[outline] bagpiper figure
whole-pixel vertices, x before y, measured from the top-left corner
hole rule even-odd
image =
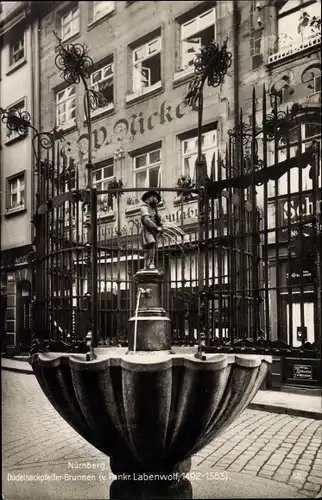
[[[155,269],[155,261],[158,236],[162,233],[163,227],[162,229],[161,219],[158,213],[157,206],[161,199],[160,194],[155,191],[148,191],[142,195],[141,216],[142,227],[141,236],[142,247],[144,250],[144,269]]]

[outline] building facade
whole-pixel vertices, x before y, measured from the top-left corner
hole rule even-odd
[[[33,230],[31,223],[34,196],[32,167],[34,162],[32,146],[32,135],[30,131],[23,136],[14,131],[8,130],[5,123],[1,122],[1,147],[0,151],[1,165],[1,290],[2,312],[1,336],[3,349],[19,351],[29,347],[31,332],[30,327],[31,275],[28,254],[32,250]],[[39,101],[38,26],[32,14],[31,2],[3,2],[0,16],[1,62],[0,104],[2,109],[8,111],[15,109],[22,113],[26,111],[32,116],[33,124],[37,126],[38,105]]]
[[[296,154],[297,149],[305,150],[315,140],[320,141],[321,130],[317,110],[321,102],[320,15],[320,2],[300,0],[277,1],[263,1],[115,2],[53,2],[41,16],[39,44],[40,62],[40,127],[42,131],[50,130],[56,125],[62,132],[66,145],[61,157],[62,163],[72,157],[80,186],[85,187],[88,152],[88,132],[85,119],[84,90],[81,85],[66,84],[55,64],[58,45],[53,29],[64,44],[79,43],[87,45],[94,64],[89,82],[91,87],[104,95],[105,103],[92,113],[93,181],[98,190],[106,190],[113,179],[121,179],[125,188],[175,187],[180,177],[195,179],[194,167],[197,156],[197,109],[189,107],[186,100],[188,85],[193,75],[193,60],[200,47],[215,38],[221,46],[227,38],[233,61],[223,84],[215,88],[206,87],[204,95],[203,146],[209,175],[225,152],[229,133],[238,123],[242,107],[244,122],[250,123],[252,115],[253,88],[256,94],[256,119],[260,125],[263,108],[263,84],[270,98],[264,99],[268,110],[277,103],[282,111],[298,102],[303,108],[294,128],[291,148],[280,145],[277,158],[273,147],[264,153],[262,142],[258,141],[259,155],[266,154],[268,164],[273,164]],[[266,242],[269,282],[269,327],[272,338],[296,345],[302,342],[304,334],[309,342],[316,342],[320,334],[314,325],[317,312],[316,290],[306,269],[306,286],[296,283],[298,272],[294,271],[285,236],[279,236],[285,222],[295,222],[304,215],[312,214],[312,182],[308,166],[304,170],[298,167],[264,189],[258,188],[258,204],[271,231]],[[177,313],[174,329],[193,336],[196,328],[191,318],[197,314],[197,307],[193,299],[196,280],[196,258],[190,255],[183,272],[182,257],[167,262],[169,287],[175,289],[173,298],[166,293],[166,306]],[[118,199],[107,193],[99,197],[99,243],[104,244],[115,239],[117,234],[129,235],[137,232],[140,217],[138,193],[128,191]],[[111,310],[133,309],[133,300],[127,292],[129,288],[128,272],[134,273],[141,265],[139,256],[133,250],[131,270],[125,259],[113,267],[113,257],[99,265],[100,301],[112,303]],[[197,238],[198,202],[195,198],[179,200],[175,193],[164,190],[160,213],[164,220],[180,225],[191,242]],[[208,275],[214,274],[216,263],[212,262],[208,268]],[[114,320],[107,316],[106,324],[114,329]],[[85,277],[81,295],[88,291]],[[220,266],[222,271],[227,267],[224,256]],[[178,283],[181,279],[183,293],[178,293]],[[75,185],[69,181],[67,190]]]

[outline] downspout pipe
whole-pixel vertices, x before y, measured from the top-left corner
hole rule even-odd
[[[240,21],[240,17],[239,4],[238,0],[233,0],[233,31],[232,29],[233,37],[233,52],[234,74],[234,125],[237,126],[239,122],[239,106],[240,108],[239,99],[239,88],[240,80],[239,59],[239,55]]]

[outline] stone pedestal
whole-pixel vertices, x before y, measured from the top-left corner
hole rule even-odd
[[[180,500],[193,498],[192,486],[189,480],[183,479],[177,481],[163,480],[150,480],[138,477],[133,480],[114,480],[110,487],[110,500],[168,500],[173,499]]]
[[[171,350],[171,327],[170,320],[166,312],[161,306],[161,284],[165,274],[156,269],[154,270],[142,270],[136,273],[134,277],[137,284],[137,298],[138,296],[138,291],[141,290],[137,317],[133,316],[129,320],[128,347],[130,352],[134,350],[134,342],[136,323],[137,319],[137,328],[136,351],[150,351]]]

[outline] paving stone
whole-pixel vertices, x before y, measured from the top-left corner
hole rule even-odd
[[[310,482],[306,482],[304,486],[304,488],[310,491],[318,492],[320,490],[321,486],[320,484],[315,484]]]

